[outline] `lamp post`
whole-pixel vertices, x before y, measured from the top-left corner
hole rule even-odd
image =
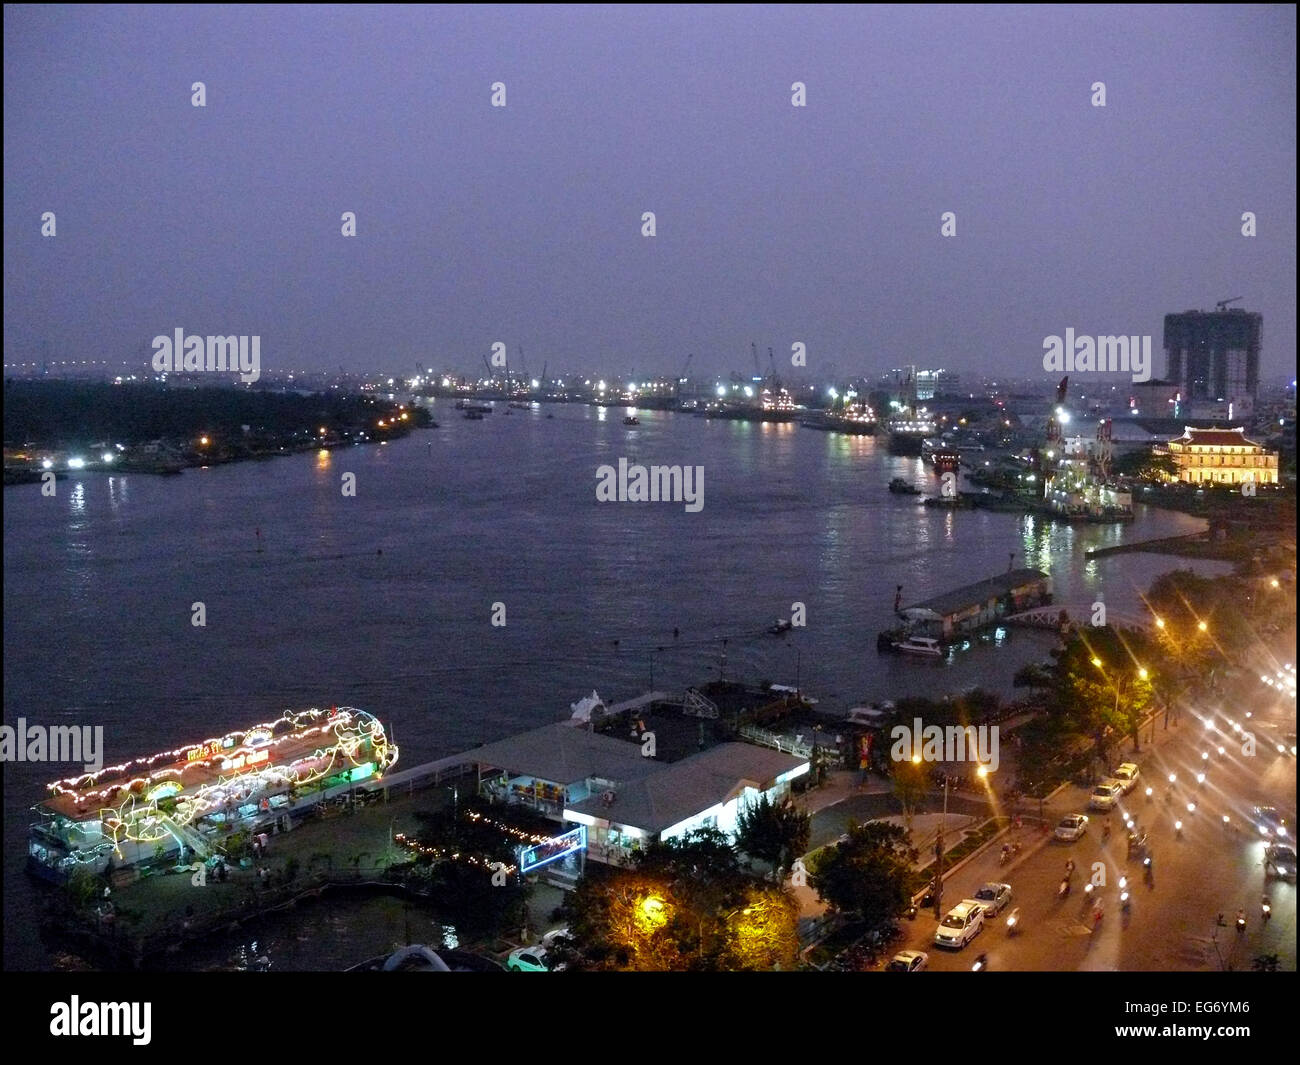
[[[936,872],[934,882],[934,908],[936,919],[942,919],[941,905],[943,884],[943,865],[944,851],[943,840],[948,804],[949,776],[945,770],[942,779],[944,796],[943,811],[939,828],[936,838]]]

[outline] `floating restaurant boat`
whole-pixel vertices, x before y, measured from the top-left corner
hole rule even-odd
[[[288,827],[321,802],[348,794],[358,782],[379,777],[397,761],[398,753],[377,718],[359,709],[343,707],[287,713],[275,721],[50,784],[48,797],[33,808],[42,820],[30,827],[27,867],[37,875],[61,882],[81,868],[92,873],[146,863],[169,864],[221,850],[231,834]]]

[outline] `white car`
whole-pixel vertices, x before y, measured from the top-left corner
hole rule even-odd
[[[1011,885],[1004,883],[991,882],[985,884],[973,895],[973,899],[981,903],[984,907],[988,917],[994,917],[1011,901],[1012,895]]]
[[[1107,779],[1096,786],[1090,795],[1089,808],[1105,811],[1110,811],[1116,806],[1123,793],[1123,787],[1117,780]]]
[[[1054,832],[1054,836],[1058,840],[1073,842],[1078,840],[1086,833],[1089,821],[1087,815],[1075,814],[1066,817],[1059,822]]]
[[[984,925],[984,907],[980,902],[970,899],[962,901],[943,918],[935,932],[934,943],[939,946],[961,949],[982,930]]]
[[[914,972],[926,969],[928,964],[928,953],[912,950],[904,950],[895,955],[885,967],[885,971]]]
[[[1129,793],[1137,784],[1140,774],[1139,768],[1135,763],[1127,762],[1117,767],[1111,778],[1120,784],[1124,794]]]

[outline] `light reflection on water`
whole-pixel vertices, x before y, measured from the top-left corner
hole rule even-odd
[[[892,477],[905,476],[936,492],[938,482],[913,459],[889,456],[882,440],[646,411],[633,432],[600,409],[564,407],[465,421],[445,401],[434,412],[442,428],[374,447],[188,471],[181,477],[82,475],[54,499],[41,499],[38,485],[5,489],[5,717],[104,726],[107,760],[124,760],[309,705],[353,704],[374,712],[391,727],[407,766],[567,716],[569,704],[594,689],[606,700],[629,699],[648,688],[652,656],[656,688],[682,688],[718,677],[725,636],[727,677],[800,684],[830,710],[910,694],[935,696],[979,685],[1008,693],[1017,668],[1044,655],[1052,638],[1022,629],[931,663],[876,653],[876,634],[891,624],[896,585],[907,604],[1007,570],[1008,559],[1050,571],[1059,603],[1104,600],[1121,612],[1160,573],[1190,562],[1130,553],[1085,562],[1087,547],[1194,531],[1199,521],[1143,507],[1129,526],[1070,526],[1023,515],[927,508],[885,490]],[[21,880],[29,806],[40,798],[49,768],[14,762],[5,771],[5,872],[20,888],[5,893],[6,956],[12,965],[47,965],[40,945],[21,931],[34,922],[33,894]],[[595,499],[596,466],[619,459],[705,467],[705,509],[688,514],[681,504],[600,504]],[[765,629],[797,601],[807,605],[807,628],[774,638]],[[280,940],[263,935],[276,968],[297,966],[311,936],[281,957]],[[506,603],[507,626],[490,626],[492,603]],[[207,627],[189,624],[194,601],[206,604]],[[343,471],[357,474],[356,497],[340,493]]]

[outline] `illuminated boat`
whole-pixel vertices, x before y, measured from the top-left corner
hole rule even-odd
[[[42,819],[31,827],[28,852],[30,870],[43,877],[62,881],[80,867],[96,873],[146,862],[171,863],[222,851],[231,834],[289,827],[317,804],[349,793],[358,782],[382,776],[397,760],[398,750],[373,714],[347,707],[287,713],[275,721],[50,784],[48,797],[33,808]]]

